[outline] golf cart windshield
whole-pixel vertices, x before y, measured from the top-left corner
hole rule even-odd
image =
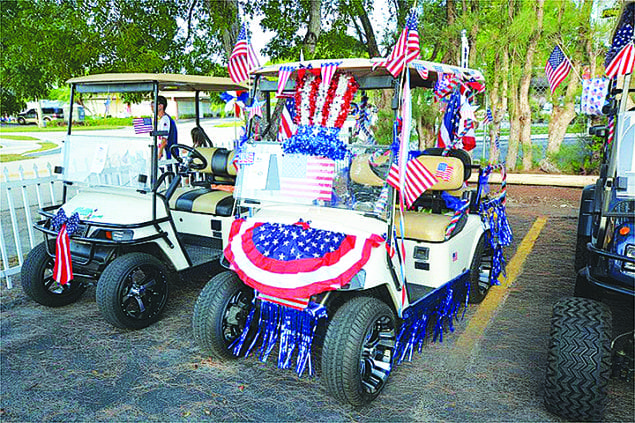
[[[65,142],[62,177],[64,181],[85,184],[91,186],[106,186],[123,187],[133,189],[148,189],[152,160],[151,156],[152,140],[146,135],[121,137],[111,136],[69,135]]]
[[[385,178],[388,171],[388,158],[386,146],[353,146],[349,155],[339,161],[322,157],[299,154],[283,154],[281,143],[259,143],[248,143],[239,160],[241,167],[237,180],[235,196],[248,204],[267,202],[313,205],[354,210],[383,216],[386,202],[380,203]]]

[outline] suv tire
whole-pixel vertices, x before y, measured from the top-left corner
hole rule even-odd
[[[610,374],[612,319],[611,311],[605,304],[585,298],[570,297],[560,301],[554,306],[551,322],[551,337],[548,355],[548,364],[545,385],[545,406],[549,411],[566,419],[588,421],[601,419],[605,406],[607,394],[606,390]]]

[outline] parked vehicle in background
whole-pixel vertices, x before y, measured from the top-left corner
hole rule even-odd
[[[55,119],[63,119],[64,115],[63,108],[59,107],[42,107],[42,118],[43,122],[49,122]],[[33,124],[38,124],[37,110],[35,108],[31,108],[17,115],[17,121],[20,125]]]
[[[613,331],[613,313],[626,313],[632,317],[635,294],[635,102],[635,79],[631,73],[611,81],[608,97],[609,103],[604,109],[614,126],[614,137],[610,127],[592,127],[590,133],[605,138],[605,152],[597,184],[584,187],[580,206],[575,257],[576,282],[574,296],[560,301],[553,307],[548,363],[545,385],[545,404],[548,410],[562,417],[573,420],[596,421],[601,419],[607,400],[607,385],[612,374],[632,382],[634,369],[634,333],[631,326],[625,334]],[[630,9],[630,16],[635,15],[635,3],[630,2],[624,10]]]

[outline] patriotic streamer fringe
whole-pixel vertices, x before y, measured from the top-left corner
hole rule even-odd
[[[70,236],[79,229],[80,219],[77,212],[72,213],[70,217],[66,216],[64,209],[60,208],[55,216],[52,220],[51,224],[54,229],[58,231],[58,235],[56,241],[55,260],[54,265],[53,278],[64,287],[69,281],[73,279],[72,261],[70,247]]]
[[[254,300],[260,302],[259,306],[252,309],[247,319],[245,329],[239,338],[229,347],[235,356],[240,356],[241,352],[246,345],[247,339],[251,341],[244,355],[246,357],[255,349],[256,343],[261,343],[257,353],[260,361],[266,362],[277,343],[279,350],[277,365],[282,369],[288,369],[292,367],[294,355],[296,357],[295,364],[295,370],[300,378],[306,369],[308,376],[314,376],[314,370],[311,355],[312,344],[319,321],[327,318],[326,308],[316,303],[311,302],[306,309],[300,310],[263,300]],[[249,337],[254,319],[256,319],[254,337]]]
[[[501,188],[501,192],[495,197],[487,201],[482,202],[479,207],[479,214],[484,224],[489,227],[490,235],[488,240],[493,251],[493,261],[491,278],[494,284],[499,285],[499,277],[502,273],[505,277],[505,258],[503,252],[503,247],[510,246],[513,240],[513,235],[508,220],[505,207],[506,195],[506,174],[504,164],[498,165],[490,165],[485,168],[481,177],[480,186],[486,186],[490,173],[494,170],[501,170],[502,175]]]
[[[432,342],[443,342],[443,335],[446,330],[454,331],[454,321],[462,318],[465,312],[469,298],[470,277],[468,271],[448,283],[404,310],[403,321],[397,339],[395,354],[396,364],[401,364],[404,360],[411,361],[414,350],[421,352],[425,341],[429,334],[427,329],[432,325]],[[460,306],[464,306],[463,313],[459,318]]]

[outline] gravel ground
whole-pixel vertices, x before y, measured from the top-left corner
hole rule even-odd
[[[191,314],[198,294],[216,268],[192,269],[174,288],[162,321],[139,332],[115,329],[101,319],[91,287],[78,303],[56,309],[43,307],[24,297],[16,280],[16,289],[0,291],[0,420],[6,421],[376,421],[561,421],[542,406],[542,389],[546,365],[550,313],[553,303],[574,291],[573,262],[579,189],[509,186],[508,209],[516,242],[505,252],[509,261],[537,216],[546,216],[548,220],[515,283],[509,288],[484,333],[469,351],[460,351],[457,344],[476,312],[476,307],[468,309],[464,320],[457,323],[455,333],[444,337],[444,342],[430,344],[409,363],[402,364],[393,373],[387,387],[377,400],[366,407],[354,408],[337,402],[329,396],[319,377],[299,379],[293,372],[276,369],[274,362],[262,363],[253,358],[221,362],[202,355],[192,339]],[[612,379],[606,421],[634,421],[634,385]],[[617,326],[632,326],[632,310],[619,316],[624,320]]]

